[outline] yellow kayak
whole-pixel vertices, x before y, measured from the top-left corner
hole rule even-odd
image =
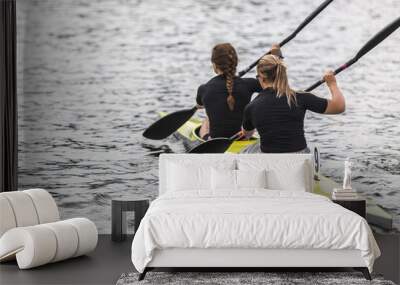
[[[205,140],[198,136],[198,132],[200,128],[202,122],[200,118],[192,118],[178,129],[174,136],[183,141],[184,145],[187,150],[191,149],[199,144],[204,142]],[[255,143],[259,139],[256,137],[254,137],[249,140],[237,141],[233,142],[229,148],[225,153],[239,153],[243,149],[248,146]],[[167,113],[163,112],[159,112],[161,117],[165,116]]]

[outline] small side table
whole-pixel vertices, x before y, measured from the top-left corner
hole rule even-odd
[[[332,199],[333,202],[340,205],[345,208],[356,213],[361,216],[361,217],[366,218],[366,200],[362,199],[358,200],[338,200]]]
[[[149,200],[112,200],[112,241],[122,241],[126,239],[126,230],[127,226],[126,217],[126,212],[134,211],[134,227],[135,233],[138,228],[140,223],[146,212],[149,206]]]

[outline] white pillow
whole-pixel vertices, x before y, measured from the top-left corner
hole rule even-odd
[[[222,169],[212,168],[211,171],[211,189],[214,190],[222,189],[231,191],[236,189],[236,170]]]
[[[264,168],[263,170],[256,171],[258,170],[236,170],[236,175],[237,187],[238,189],[245,188],[267,188],[268,184],[267,183],[267,172]]]
[[[224,191],[224,192],[228,191],[239,190],[245,188],[247,189],[252,188],[267,188],[267,178],[265,170],[234,170],[220,169],[212,168],[211,173],[211,189],[219,192]]]
[[[299,191],[306,192],[308,188],[308,182],[306,178],[306,166],[304,162],[302,163],[292,164],[290,168],[285,167],[283,168],[278,167],[274,169],[270,169],[267,174],[268,184],[268,188],[274,190]]]
[[[199,164],[190,163],[190,161],[180,162],[169,162],[167,172],[167,191],[179,191],[202,190],[211,190],[211,169],[221,169],[225,172],[229,172],[230,170],[234,169],[235,165],[235,161],[226,161],[214,162],[213,165],[207,165],[205,161],[203,165]]]
[[[168,171],[168,187],[169,191],[184,191],[196,189],[210,189],[210,180],[206,178],[209,177],[211,168],[209,167],[189,166],[182,164],[170,163]]]
[[[311,174],[312,172],[308,155],[276,155],[271,154],[267,155],[264,155],[257,157],[250,155],[240,157],[237,159],[238,169],[241,170],[253,170],[266,169],[267,173],[267,188],[274,190],[301,191],[312,191],[312,179]]]

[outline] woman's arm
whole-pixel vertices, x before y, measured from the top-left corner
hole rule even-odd
[[[331,95],[331,99],[328,99],[328,103],[325,111],[324,114],[337,114],[342,113],[344,112],[346,107],[345,104],[345,99],[337,84],[335,76],[333,72],[334,71],[327,71],[324,76],[324,79],[330,91]]]
[[[241,131],[239,132],[241,135],[241,137],[243,137],[247,139],[251,137],[254,133],[255,132],[255,128],[252,122],[251,115],[251,104],[248,104],[245,108],[243,114],[243,119]]]
[[[204,107],[203,98],[202,98],[205,91],[204,90],[205,86],[204,85],[200,85],[198,88],[196,98],[196,108],[199,109],[203,109]]]

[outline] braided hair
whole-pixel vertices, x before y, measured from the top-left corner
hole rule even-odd
[[[223,43],[215,46],[212,51],[212,55],[211,60],[215,65],[223,74],[226,80],[226,87],[228,92],[227,103],[228,107],[232,112],[234,110],[235,100],[233,93],[234,79],[236,72],[236,68],[238,63],[238,59],[237,54],[234,48],[231,44],[227,43]]]

